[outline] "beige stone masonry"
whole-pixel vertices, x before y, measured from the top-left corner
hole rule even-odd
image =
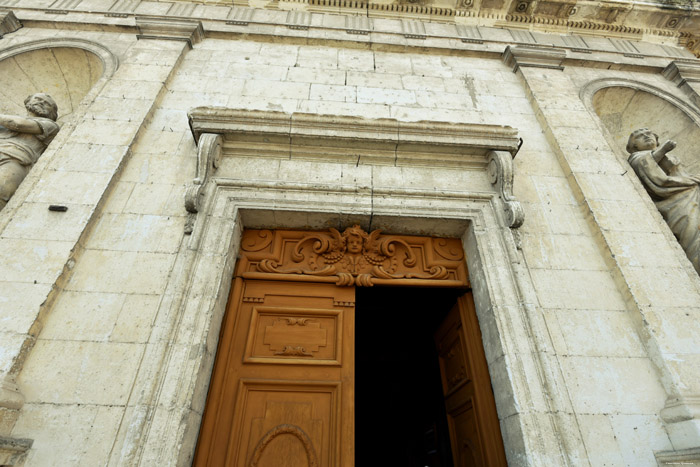
[[[590,224],[600,235],[601,245],[614,265],[614,273],[626,294],[626,307],[635,312],[634,317],[649,356],[656,365],[666,392],[666,407],[661,413],[674,448],[680,450],[700,447],[700,424],[697,397],[700,392],[700,381],[696,377],[699,359],[698,348],[687,349],[691,354],[682,353],[674,336],[660,331],[653,314],[663,317],[666,307],[681,309],[700,303],[700,280],[682,262],[686,259],[674,252],[675,261],[672,267],[660,267],[646,256],[634,256],[634,264],[624,260],[628,246],[638,244],[640,234],[655,234],[661,228],[650,211],[636,208],[646,205],[641,192],[625,189],[623,197],[604,191],[605,180],[588,176],[600,160],[600,167],[618,164],[617,157],[600,133],[598,124],[593,116],[584,109],[571,111],[581,105],[577,90],[568,74],[574,70],[548,66],[535,68],[519,66],[518,70],[527,86],[532,104],[566,174],[575,196],[589,215]],[[503,59],[518,62],[521,48],[511,48]],[[522,51],[526,61],[531,62],[536,51],[531,48]],[[618,176],[616,182],[617,186],[635,183],[630,178]],[[551,60],[551,51],[544,49],[541,60],[546,62]],[[548,98],[553,87],[559,91],[556,102]],[[583,159],[590,168],[581,170]],[[615,403],[609,406],[612,411],[620,404]],[[663,281],[663,287],[655,285],[657,280]],[[700,342],[700,333],[692,339]],[[618,175],[626,171],[620,166]],[[653,401],[648,409],[654,409]]]
[[[64,286],[64,279],[82,254],[81,239],[125,161],[146,117],[150,113],[168,78],[181,58],[187,46],[185,42],[176,43],[159,40],[132,40],[109,84],[107,76],[95,86],[90,97],[95,100],[61,130],[58,136],[0,216],[0,256],[5,267],[0,282],[0,300],[3,304],[0,315],[3,320],[9,319],[14,325],[0,330],[0,345],[3,357],[2,379],[4,390],[0,406],[12,410],[1,413],[3,431],[11,430],[13,413],[22,402],[22,396],[13,394],[13,382],[21,370],[45,319],[44,313]],[[34,234],[27,230],[27,216],[51,228]],[[67,206],[66,212],[49,212],[47,208],[52,204]],[[128,82],[115,96],[113,86]],[[130,112],[119,112],[126,102]]]

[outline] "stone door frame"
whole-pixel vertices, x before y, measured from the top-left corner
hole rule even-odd
[[[212,175],[220,159],[226,130],[218,134],[194,131],[200,150],[197,177],[188,189],[186,201],[192,220],[169,280],[150,343],[160,366],[140,369],[135,385],[141,402],[124,422],[125,447],[118,460],[146,466],[154,459],[184,466],[192,462],[212,371],[220,329],[229,296],[243,229],[288,229],[321,230],[359,224],[367,231],[379,229],[391,234],[452,237],[460,238],[463,245],[508,461],[512,465],[550,465],[555,458],[566,464],[571,445],[581,443],[580,436],[565,428],[568,422],[550,395],[563,380],[557,363],[545,356],[539,339],[548,339],[535,290],[517,245],[518,233],[510,227],[522,222],[522,210],[512,196],[512,158],[501,143],[485,137],[475,157],[484,163],[464,169],[478,172],[493,184],[492,191],[439,191],[406,187],[384,188],[347,187],[339,183],[311,184],[278,181],[270,182]],[[435,135],[427,131],[423,137],[435,144]],[[507,142],[517,148],[517,134]],[[474,131],[455,124],[455,131]]]

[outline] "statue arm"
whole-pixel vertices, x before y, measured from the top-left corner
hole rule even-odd
[[[36,134],[41,134],[44,132],[38,122],[28,118],[12,115],[8,115],[0,114],[0,125],[10,130],[21,133]]]
[[[657,163],[661,161],[661,160],[665,155],[676,147],[676,142],[669,140],[652,152],[652,156]]]

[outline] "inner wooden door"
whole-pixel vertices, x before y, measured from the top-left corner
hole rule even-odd
[[[244,280],[236,279],[221,337],[194,465],[220,466],[299,467],[354,466],[354,287],[336,287],[332,284]]]

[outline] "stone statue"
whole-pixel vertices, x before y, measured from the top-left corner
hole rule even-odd
[[[691,261],[696,270],[700,273],[700,177],[694,176],[685,172],[677,158],[668,153],[677,146],[674,141],[668,141],[659,147],[658,136],[645,127],[632,132],[628,141],[627,150],[630,154],[628,161],[632,167]]]
[[[0,114],[0,210],[3,209],[29,171],[53,139],[59,130],[59,126],[56,122],[58,109],[54,100],[48,94],[38,93],[26,98],[24,102],[27,113],[26,117]]]

